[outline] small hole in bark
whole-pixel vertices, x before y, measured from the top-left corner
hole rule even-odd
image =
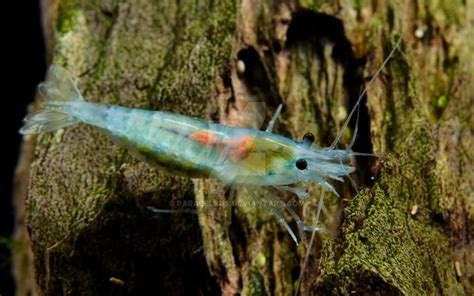
[[[275,42],[274,40],[272,46],[275,53],[279,53],[281,50],[281,46],[279,42],[275,40]]]
[[[234,66],[238,67],[237,63],[244,63],[244,71],[240,73],[238,72],[240,78],[244,80],[246,85],[251,89],[255,91],[264,89],[268,89],[268,83],[264,68],[260,60],[259,53],[252,47],[241,49],[237,55],[236,65]]]
[[[254,73],[256,69],[260,63],[259,59],[259,55],[255,49],[250,47],[245,49],[240,50],[237,56],[238,57],[237,64],[239,63],[243,63],[245,68],[245,71],[241,74],[246,78],[250,78],[251,76],[257,74],[255,73]]]
[[[440,213],[438,213],[433,216],[433,221],[439,224],[444,224],[442,225],[446,224],[446,222],[442,214]]]
[[[111,11],[105,10],[101,10],[101,11],[105,16],[109,18],[113,17],[113,13]]]

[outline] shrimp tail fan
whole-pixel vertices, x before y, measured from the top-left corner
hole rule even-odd
[[[25,117],[23,126],[20,130],[20,134],[33,134],[52,131],[80,122],[79,120],[69,115],[65,106],[67,103],[84,101],[75,84],[65,69],[57,65],[52,65],[48,72],[47,80],[38,86],[38,92],[44,97],[44,101],[39,111],[30,114]]]

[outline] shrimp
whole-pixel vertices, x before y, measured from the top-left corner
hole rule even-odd
[[[338,150],[327,148],[310,147],[315,137],[309,134],[299,142],[274,134],[271,130],[278,114],[271,120],[268,128],[264,131],[248,128],[231,127],[172,113],[129,108],[85,101],[64,68],[53,64],[48,71],[48,80],[39,86],[39,91],[45,98],[42,109],[26,117],[24,126],[19,130],[23,135],[57,130],[80,122],[98,127],[112,138],[118,144],[127,149],[136,157],[173,174],[195,178],[216,178],[227,184],[250,186],[279,186],[279,188],[302,181],[309,182],[314,181],[337,194],[334,188],[325,180],[330,179],[338,180],[352,172],[354,168],[340,163],[346,162],[351,154],[346,150]]]
[[[272,187],[293,193],[302,199],[307,197],[307,191],[291,185],[315,183],[339,197],[330,180],[342,182],[356,169],[350,165],[353,156],[366,154],[351,151],[357,131],[357,127],[348,149],[341,150],[336,148],[344,130],[359,107],[362,99],[370,86],[393,54],[400,43],[401,37],[392,51],[361,94],[331,146],[327,147],[313,146],[314,136],[308,132],[300,142],[272,133],[273,127],[282,109],[281,104],[265,130],[227,126],[203,120],[172,113],[128,108],[119,106],[88,102],[82,97],[75,84],[64,68],[54,64],[50,67],[47,81],[39,85],[38,89],[45,99],[40,110],[27,116],[20,133],[26,135],[52,131],[81,123],[95,126],[108,135],[119,145],[129,150],[133,156],[169,173],[192,178],[215,178],[231,186],[231,196],[235,193],[235,186],[243,186],[255,202],[271,212],[282,226],[287,230],[294,242],[298,244],[297,237],[286,221],[280,209],[286,210],[294,220],[301,235],[306,231],[313,231],[301,271],[305,269],[316,231],[322,230],[317,224],[323,202],[323,195],[321,195],[314,226],[307,226],[291,208],[285,205],[278,208],[263,202],[253,189],[264,186]],[[298,288],[301,281],[302,271],[298,281]],[[158,212],[166,212],[150,208]]]
[[[336,189],[326,180],[330,179],[341,181],[343,177],[348,175],[355,169],[345,164],[350,160],[351,153],[347,150],[311,147],[315,137],[308,133],[300,143],[271,132],[282,107],[280,107],[265,131],[255,129],[232,127],[172,113],[129,108],[85,101],[65,69],[57,65],[52,65],[49,70],[47,81],[39,85],[38,89],[45,99],[41,110],[26,117],[24,126],[20,130],[20,134],[33,134],[57,130],[80,122],[98,127],[107,134],[119,145],[129,150],[135,157],[172,174],[194,178],[216,178],[232,187],[243,185],[254,199],[273,213],[290,234],[293,240],[298,243],[297,238],[277,208],[267,206],[261,202],[253,191],[253,187],[270,186],[304,195],[296,189],[287,186],[301,182],[316,182],[336,194]]]

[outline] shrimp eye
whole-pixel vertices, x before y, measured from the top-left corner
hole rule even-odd
[[[299,170],[303,170],[307,168],[307,161],[304,159],[298,159],[296,162],[296,166]]]
[[[303,142],[307,142],[312,143],[315,141],[315,136],[311,133],[306,133],[303,137]]]
[[[302,142],[304,146],[304,147],[308,148],[311,147],[311,146],[315,139],[314,135],[311,133],[306,133],[303,137]]]

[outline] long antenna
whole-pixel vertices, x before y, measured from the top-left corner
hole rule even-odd
[[[392,50],[382,64],[378,69],[374,75],[358,98],[356,103],[351,111],[342,128],[332,144],[329,148],[334,149],[342,136],[344,131],[356,110],[358,110],[361,101],[368,89],[375,80],[385,66],[398,48],[402,40],[403,35],[401,35],[396,44]],[[298,294],[301,284],[304,271],[308,263],[310,251],[314,243],[315,236],[315,232],[313,230],[311,237],[304,260],[303,265],[300,272],[295,292],[295,296]],[[323,204],[324,194],[324,190],[322,190],[316,216],[316,226],[319,221],[320,212]],[[372,154],[360,153],[356,153],[357,155],[364,156],[373,156]],[[349,148],[354,144],[354,138],[351,143]],[[352,136],[355,137],[356,133]]]
[[[403,35],[401,35],[394,47],[382,64],[378,69],[363,91],[360,95],[356,103],[352,109],[349,115],[335,139],[333,143],[331,144],[330,149],[334,149],[337,144],[342,136],[346,127],[348,126],[348,124],[356,110],[359,106],[361,101],[365,95],[367,91],[371,85],[379,75],[385,66],[398,48],[402,40]]]

